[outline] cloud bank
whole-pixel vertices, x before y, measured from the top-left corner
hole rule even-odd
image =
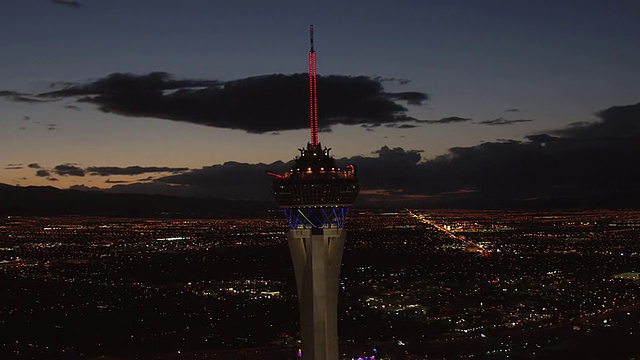
[[[108,166],[110,167],[90,166],[85,168],[78,165],[69,163],[57,165],[52,169],[46,169],[37,163],[30,163],[27,168],[37,169],[36,174],[37,177],[50,177],[50,180],[57,180],[51,175],[84,177],[85,175],[92,176],[132,176],[149,173],[169,173],[178,174],[189,170],[189,168],[183,167],[146,167],[138,166],[120,167]],[[108,179],[106,183],[118,184],[123,183],[129,183],[133,181],[112,180]],[[153,178],[148,178],[140,181],[148,181]]]
[[[517,123],[530,122],[534,120],[530,119],[506,119],[502,117],[501,117],[491,120],[487,120],[479,122],[479,124],[490,125],[508,125]]]
[[[80,2],[73,0],[52,0],[51,2],[54,4],[64,6],[76,8],[79,8],[83,6]]]
[[[431,160],[423,161],[420,150],[408,150],[384,146],[369,156],[360,156],[337,160],[339,166],[354,163],[363,188],[359,202],[383,206],[398,205],[468,207],[518,207],[522,206],[555,207],[637,207],[640,199],[640,168],[635,164],[640,155],[640,104],[625,106],[616,106],[597,113],[598,120],[557,130],[549,134],[531,134],[522,141],[508,140],[484,143],[476,146],[451,148],[448,153]],[[186,196],[207,196],[239,199],[270,200],[270,181],[264,171],[285,172],[290,168],[290,163],[277,162],[272,164],[246,164],[230,162],[173,175],[161,177],[147,184],[116,185],[110,191],[118,192],[167,193]]]
[[[102,176],[117,175],[138,175],[146,173],[171,172],[173,173],[182,172],[190,169],[183,167],[178,168],[164,167],[143,167],[139,166],[119,167],[94,167],[87,167],[85,171],[90,175],[98,175]]]
[[[306,128],[308,115],[308,74],[285,75],[281,74],[259,76],[230,81],[206,80],[177,80],[165,72],[154,72],[146,75],[115,73],[98,80],[81,84],[67,85],[64,89],[38,94],[41,99],[75,98],[79,101],[97,105],[101,111],[132,117],[151,117],[215,127],[243,130],[250,133],[265,133]],[[334,125],[386,124],[416,120],[407,115],[408,110],[402,103],[410,105],[421,105],[430,98],[425,92],[388,92],[384,90],[381,79],[364,76],[351,76],[331,75],[318,77],[319,117],[323,119],[321,125],[325,130]],[[9,93],[5,96],[15,96]]]

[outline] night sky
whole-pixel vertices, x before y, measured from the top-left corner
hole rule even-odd
[[[640,194],[640,174],[634,159],[640,157],[640,25],[640,1],[623,1],[307,1],[109,0],[11,0],[0,3],[0,183],[23,186],[38,185],[83,189],[95,187],[115,192],[134,192],[255,199],[270,198],[265,170],[286,171],[287,164],[309,140],[306,79],[309,24],[314,24],[318,67],[320,140],[342,163],[354,162],[360,172],[364,195],[380,201],[458,199],[472,193],[478,199],[498,196],[525,201],[563,197],[626,197]]]

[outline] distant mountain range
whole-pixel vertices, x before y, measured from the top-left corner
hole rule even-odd
[[[98,191],[63,190],[52,187],[39,187],[33,186],[23,187],[0,184],[0,215],[38,215],[42,216],[61,215],[94,215],[139,217],[160,216],[187,217],[205,217],[216,218],[253,216],[267,213],[277,209],[276,203],[267,201],[248,201],[211,198],[180,197],[161,195],[131,194],[114,194]]]

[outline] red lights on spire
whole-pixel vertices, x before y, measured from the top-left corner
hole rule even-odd
[[[317,96],[317,88],[316,65],[316,54],[314,48],[314,43],[313,24],[310,27],[310,40],[309,63],[309,76],[310,98],[310,121],[311,143],[314,147],[318,145],[318,119]]]

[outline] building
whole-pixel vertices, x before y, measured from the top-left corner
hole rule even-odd
[[[329,153],[330,149],[322,147],[318,140],[316,65],[316,55],[313,42],[313,27],[311,27],[311,46],[309,54],[310,102],[310,122],[311,140],[304,149],[299,149],[300,153],[290,171],[284,174],[271,174],[273,178],[272,191],[275,199],[286,216],[289,225],[288,242],[294,268],[300,309],[301,334],[303,347],[302,356],[305,360],[335,360],[339,359],[337,323],[337,308],[339,277],[343,250],[346,234],[343,228],[346,214],[359,191],[359,186],[353,165],[349,165],[343,169],[338,167],[334,159]]]

